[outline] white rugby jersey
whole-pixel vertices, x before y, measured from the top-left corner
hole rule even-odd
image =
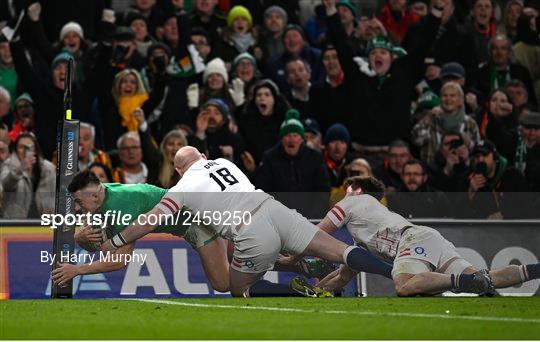
[[[190,167],[176,185],[170,189],[157,206],[161,210],[167,214],[174,214],[184,206],[188,207],[194,214],[199,213],[201,220],[203,212],[209,213],[212,217],[211,225],[223,238],[232,239],[235,235],[235,228],[239,223],[234,224],[233,216],[235,212],[240,216],[247,212],[251,212],[265,200],[271,196],[255,188],[244,173],[234,163],[221,158],[216,160],[199,160]]]
[[[401,216],[389,210],[376,199],[370,195],[365,194],[348,196],[339,202],[327,213],[326,217],[339,228],[346,224],[348,230],[355,241],[365,247],[371,252],[387,260],[393,260],[396,256],[399,241],[401,237],[401,230],[407,226],[412,226],[411,223]]]

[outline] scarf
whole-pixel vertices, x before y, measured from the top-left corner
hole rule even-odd
[[[127,131],[138,131],[139,121],[133,116],[133,112],[138,108],[140,108],[149,97],[147,94],[140,94],[132,96],[120,96],[118,103],[118,112],[122,119],[122,126],[126,127]]]
[[[527,165],[527,147],[522,137],[521,133],[519,134],[518,135],[518,142],[515,154],[515,168],[521,172],[522,173],[524,173]]]
[[[241,53],[246,52],[249,48],[255,44],[255,41],[251,33],[240,34],[238,33],[234,33],[231,35],[231,39],[235,46],[237,50]]]
[[[490,91],[493,91],[500,88],[505,86],[505,84],[511,79],[509,67],[508,65],[505,70],[501,71],[497,71],[495,67],[496,66],[491,65],[490,68]]]
[[[462,106],[454,112],[450,113],[444,112],[441,113],[438,119],[439,123],[442,128],[443,132],[462,132],[462,125],[465,124],[465,113],[464,106]]]

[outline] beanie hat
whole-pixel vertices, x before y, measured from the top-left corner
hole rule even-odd
[[[394,53],[394,44],[386,37],[382,36],[378,36],[373,38],[368,42],[367,51],[368,56],[369,54],[373,49],[378,48],[384,49],[390,51],[388,52]]]
[[[357,16],[357,12],[356,7],[350,0],[340,0],[336,5],[336,7],[343,6],[348,8],[352,13],[355,18]]]
[[[206,66],[203,76],[203,82],[206,83],[209,76],[216,73],[221,75],[224,79],[225,83],[229,82],[228,81],[228,75],[227,70],[225,64],[223,60],[219,58],[214,58],[216,59],[211,60]]]
[[[124,21],[127,26],[131,26],[131,23],[136,20],[143,20],[146,24],[148,27],[148,20],[143,14],[138,11],[134,10],[132,10],[127,12],[126,12],[124,16]]]
[[[33,98],[32,100],[31,96],[27,93],[26,92],[22,94],[15,100],[15,104],[16,104],[20,101],[26,101],[32,104],[34,103]]]
[[[217,98],[210,98],[202,107],[203,111],[204,110],[210,106],[213,106],[217,108],[224,117],[224,118],[228,118],[229,112],[228,106],[224,100]]]
[[[282,7],[275,5],[267,8],[264,13],[264,18],[266,19],[271,13],[276,12],[283,17],[285,25],[288,21],[288,16],[286,12]]]
[[[172,54],[171,50],[169,46],[163,43],[159,42],[153,42],[148,49],[147,54],[149,56],[151,56],[153,51],[157,49],[163,49],[168,56],[170,57]]]
[[[295,133],[300,134],[303,138],[304,134],[304,127],[300,120],[300,113],[295,109],[289,109],[286,114],[286,118],[282,124],[280,128],[280,137],[284,136],[291,133]]]
[[[278,86],[270,79],[263,79],[254,85],[253,90],[253,96],[254,98],[256,94],[259,89],[264,87],[268,88],[271,92],[273,96],[275,101],[277,97],[280,94]]]
[[[229,13],[227,17],[227,25],[230,29],[231,28],[235,20],[239,18],[244,18],[247,20],[250,27],[253,25],[253,22],[251,14],[247,8],[243,6],[237,5],[232,8]]]
[[[63,26],[60,32],[60,40],[62,41],[67,34],[68,33],[73,32],[77,34],[81,39],[84,39],[83,29],[82,29],[81,25],[76,22],[72,21],[70,21]]]
[[[306,40],[306,38],[304,30],[301,26],[294,24],[288,24],[285,28],[282,37],[284,38],[288,31],[294,30],[300,33],[304,40],[305,42]]]
[[[58,64],[63,63],[63,62],[68,63],[71,58],[72,60],[72,56],[69,52],[65,51],[63,51],[54,57],[54,58],[51,65],[51,69],[55,69],[55,68]]]
[[[256,60],[250,53],[246,52],[244,52],[235,57],[233,61],[233,69],[237,69],[236,68],[238,64],[241,60],[245,59],[249,60],[254,67],[255,68],[257,68],[257,64]]]
[[[339,141],[343,141],[349,144],[350,140],[350,135],[348,130],[343,124],[339,123],[335,123],[327,129],[327,130],[324,137],[324,141],[323,141],[325,145],[331,142],[339,140]]]
[[[418,104],[416,108],[416,112],[418,112],[424,110],[430,110],[434,108],[435,107],[440,105],[440,98],[434,92],[427,88],[419,98],[417,102]]]
[[[130,41],[134,39],[135,39],[135,34],[133,30],[129,27],[125,26],[120,26],[116,28],[114,35],[114,40],[119,41]]]

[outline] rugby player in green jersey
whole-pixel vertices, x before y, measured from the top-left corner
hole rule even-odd
[[[168,190],[147,184],[132,184],[102,183],[88,169],[76,175],[68,188],[74,199],[76,212],[82,214],[100,214],[102,221],[107,215],[111,236],[120,232],[141,214],[147,212],[160,202]],[[214,290],[221,292],[229,291],[229,263],[227,257],[227,242],[221,238],[210,228],[203,226],[193,225],[188,222],[190,215],[179,214],[173,217],[176,225],[160,225],[155,232],[171,234],[185,239],[198,252],[205,272]],[[123,261],[114,262],[102,260],[87,264],[80,264],[76,265],[65,263],[53,271],[52,278],[55,283],[62,285],[77,275],[92,274],[116,271],[128,265],[123,257]],[[99,249],[102,233],[89,226],[85,226],[75,234],[76,241],[80,246],[89,251],[95,251]],[[134,243],[130,243],[115,251],[116,254],[131,254],[134,249]],[[127,222],[123,221],[127,218],[132,218]]]

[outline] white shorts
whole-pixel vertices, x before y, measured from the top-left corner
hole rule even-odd
[[[245,273],[262,273],[272,269],[281,250],[297,254],[303,253],[319,229],[296,211],[288,208],[274,199],[267,199],[252,216],[251,223],[241,228],[234,240],[235,247],[231,267],[236,270]]]
[[[421,226],[413,226],[405,231],[401,237],[398,248],[392,271],[392,278],[404,273],[411,274],[416,274],[426,272],[441,272],[441,267],[451,260],[456,259],[448,269],[452,269],[453,272],[461,273],[464,269],[472,265],[461,257],[458,253],[454,245],[443,237],[438,231],[429,227]]]

